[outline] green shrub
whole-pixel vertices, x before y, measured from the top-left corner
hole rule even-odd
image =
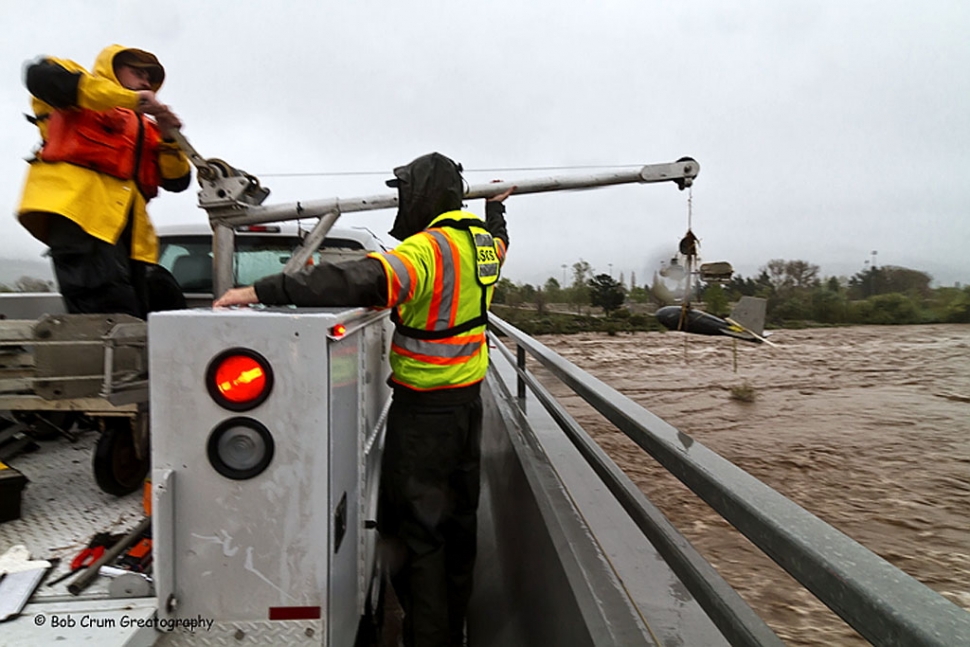
[[[750,403],[755,401],[757,395],[755,389],[746,382],[742,384],[730,387],[730,399],[741,402]]]
[[[918,306],[910,297],[899,293],[892,293],[873,296],[854,304],[850,311],[853,323],[885,325],[892,324],[912,324],[919,323],[921,318]]]
[[[630,327],[635,330],[649,330],[650,324],[654,319],[645,315],[638,314],[630,315],[629,322]]]

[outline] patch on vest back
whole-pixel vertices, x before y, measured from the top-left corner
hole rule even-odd
[[[490,286],[497,281],[499,273],[499,261],[495,249],[493,237],[487,231],[473,226],[470,230],[476,250],[477,280],[481,286]]]

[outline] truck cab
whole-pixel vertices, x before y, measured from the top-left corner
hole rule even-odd
[[[159,265],[172,274],[179,285],[189,307],[209,307],[213,301],[212,242],[212,230],[206,222],[186,225],[165,225],[156,227],[159,243]],[[235,229],[234,282],[235,287],[251,285],[260,278],[280,272],[293,253],[302,243],[306,232],[294,223],[277,223],[264,225],[240,226]],[[323,261],[337,262],[360,258],[373,251],[381,251],[386,248],[377,237],[368,230],[359,228],[336,228],[331,230],[318,251],[314,252],[307,264],[316,264]],[[21,320],[38,319],[45,315],[67,314],[59,293],[43,293],[0,293],[0,318]]]
[[[213,299],[212,230],[206,224],[159,226],[159,264],[171,273],[181,288],[189,307],[209,307]],[[240,226],[235,229],[235,249],[233,265],[233,282],[236,287],[251,285],[260,278],[281,272],[295,250],[302,244],[304,231],[291,222],[265,225]],[[320,247],[306,263],[312,265],[323,261],[338,262],[360,258],[373,251],[381,251],[385,248],[372,233],[364,229],[350,228],[331,229]]]

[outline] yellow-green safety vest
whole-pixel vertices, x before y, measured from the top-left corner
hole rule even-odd
[[[395,323],[390,356],[393,381],[416,390],[425,391],[466,386],[482,381],[487,370],[488,356],[486,337],[487,313],[505,254],[505,243],[489,234],[479,216],[458,210],[439,215],[425,230],[408,238],[390,252],[369,254],[383,263],[387,279],[388,307],[393,308],[392,319]]]

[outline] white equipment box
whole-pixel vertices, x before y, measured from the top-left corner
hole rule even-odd
[[[150,317],[151,419],[155,577],[160,625],[176,628],[162,642],[195,644],[256,638],[283,641],[277,644],[352,645],[376,569],[376,501],[384,423],[390,396],[387,355],[390,326],[387,314],[363,309],[255,309],[165,312]],[[179,624],[204,623],[193,631]]]

